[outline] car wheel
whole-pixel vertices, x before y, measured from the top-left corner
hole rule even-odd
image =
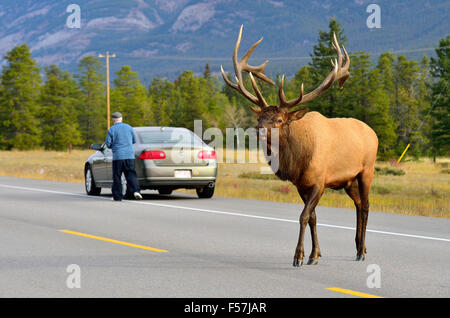
[[[197,194],[199,198],[210,198],[213,196],[215,188],[215,186],[208,186],[210,185],[202,187],[196,189]]]
[[[90,195],[96,195],[96,196],[100,195],[101,191],[101,188],[96,186],[93,174],[92,173],[91,167],[87,167],[86,171],[85,172],[85,189],[87,194]]]
[[[158,190],[159,194],[168,195],[170,195],[173,191],[173,189],[169,188],[159,188]]]

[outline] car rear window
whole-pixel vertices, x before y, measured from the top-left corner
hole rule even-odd
[[[158,131],[146,131],[138,133],[140,140],[142,144],[152,144],[156,143],[161,144],[203,144],[202,140],[198,136],[191,132],[183,129],[172,129],[174,130]]]

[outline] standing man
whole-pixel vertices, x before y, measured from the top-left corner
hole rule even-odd
[[[105,143],[107,147],[112,149],[113,155],[112,174],[113,172],[113,187],[112,185],[113,200],[117,201],[121,201],[123,197],[121,177],[123,172],[127,181],[127,187],[129,192],[133,193],[134,197],[139,200],[142,199],[135,169],[135,152],[133,146],[136,142],[136,134],[131,126],[122,122],[122,114],[119,112],[114,112],[112,116],[114,124],[108,131]]]

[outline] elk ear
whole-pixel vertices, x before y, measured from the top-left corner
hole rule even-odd
[[[261,113],[261,109],[253,106],[251,105],[249,105],[249,107],[252,111],[254,113],[257,115],[259,115]]]
[[[309,110],[308,108],[303,108],[303,109],[292,112],[288,114],[288,122],[290,122],[298,120],[302,118]]]

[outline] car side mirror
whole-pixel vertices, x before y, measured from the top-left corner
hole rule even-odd
[[[98,144],[91,144],[90,148],[94,150],[101,151],[103,151],[103,149],[102,145]]]

